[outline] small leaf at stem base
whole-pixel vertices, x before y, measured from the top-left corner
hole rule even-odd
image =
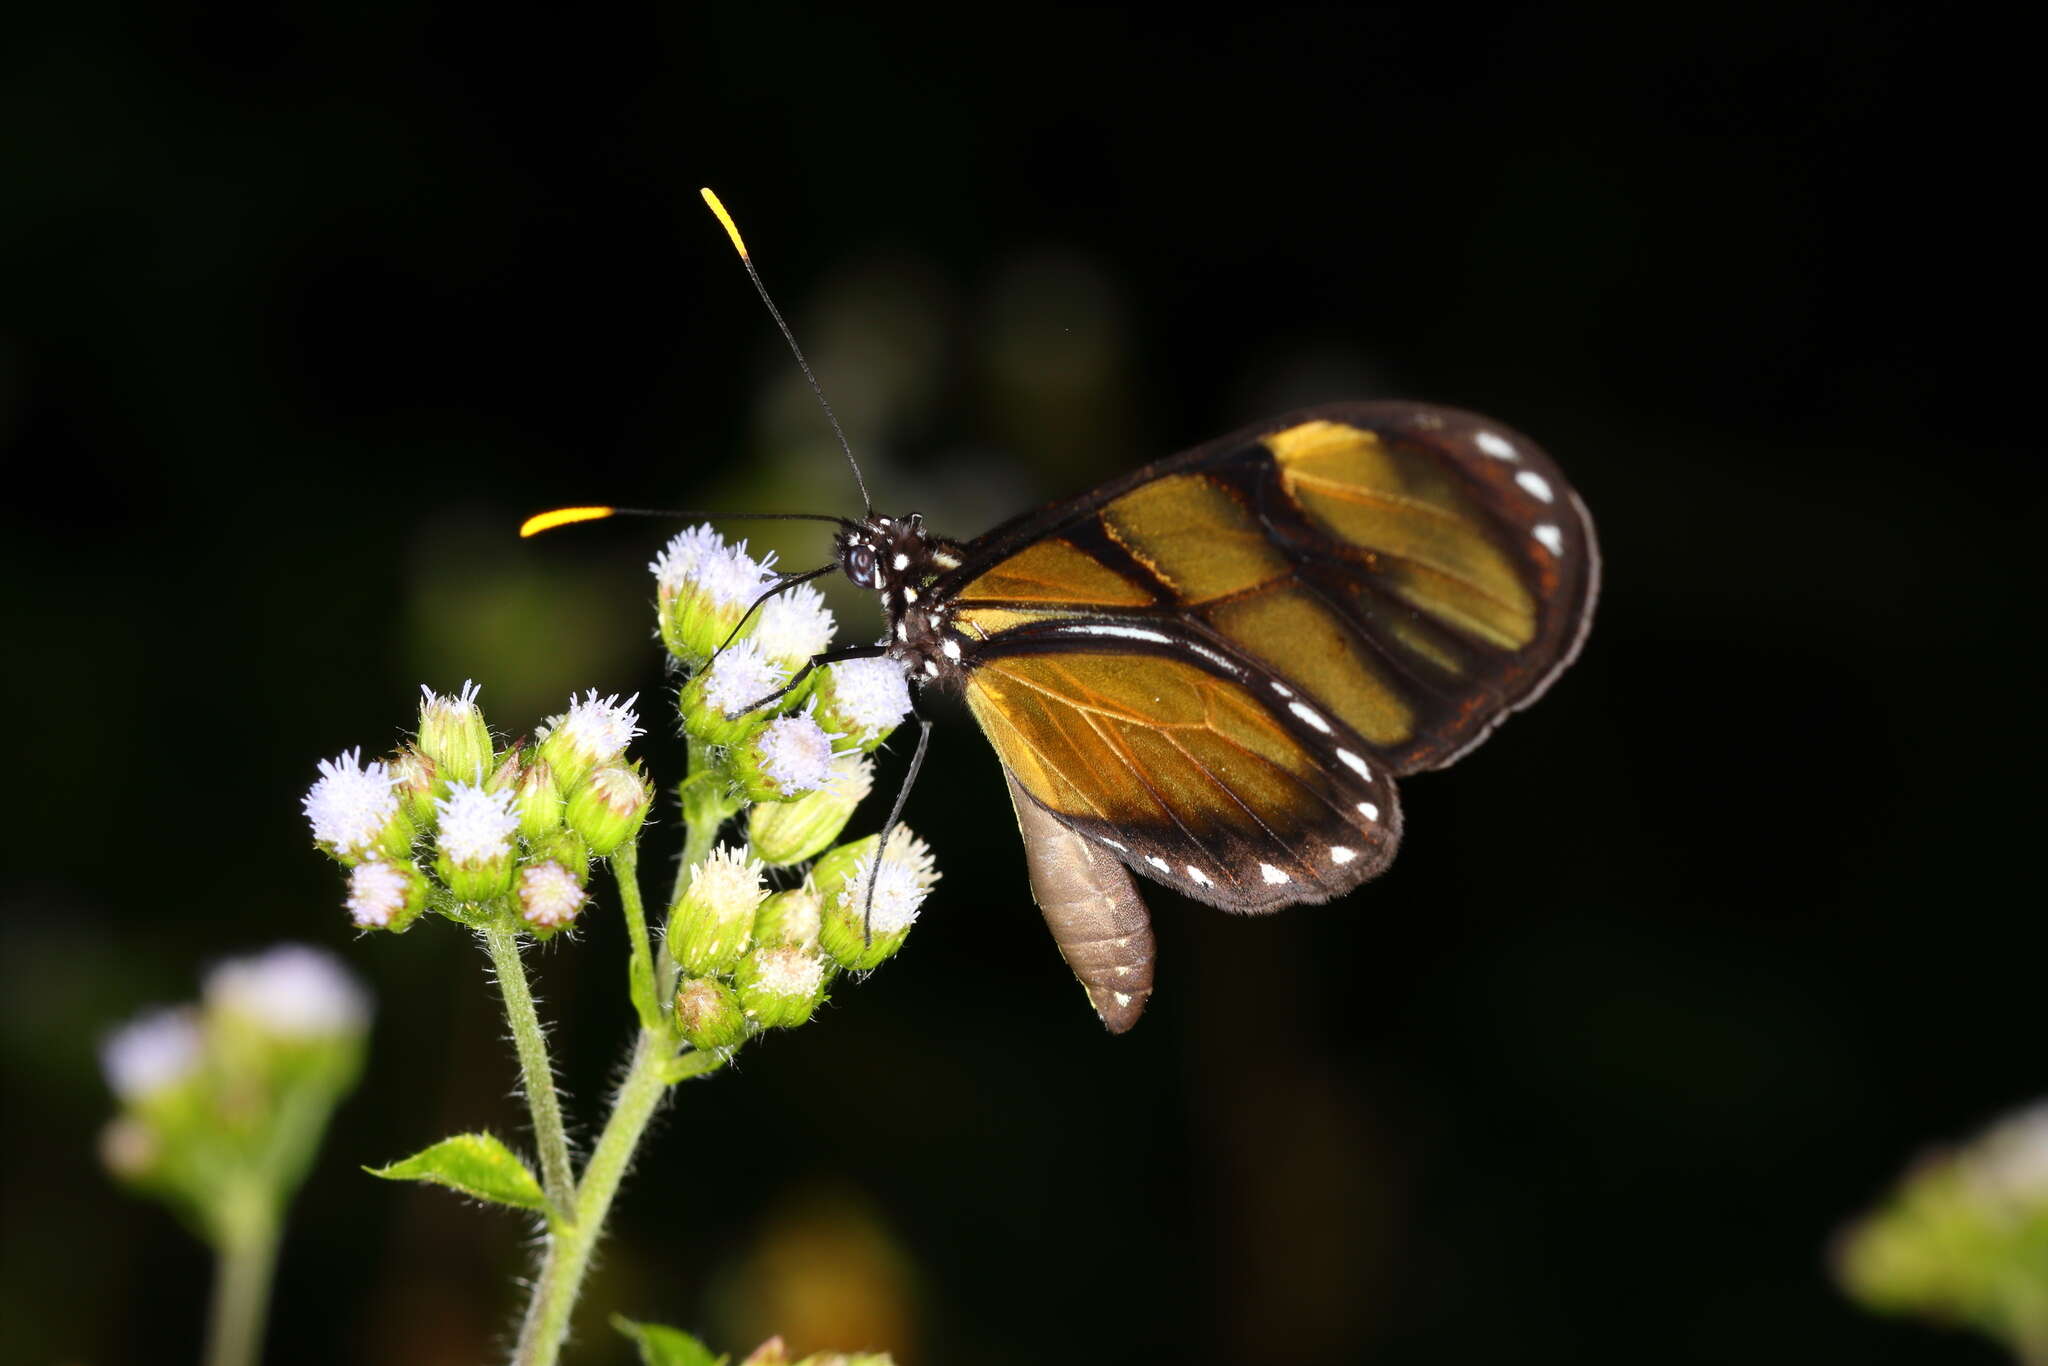
[[[678,1329],[659,1324],[638,1322],[614,1313],[610,1321],[616,1330],[637,1343],[642,1366],[727,1366],[728,1356],[714,1354],[694,1337]]]
[[[388,1180],[411,1180],[440,1184],[477,1199],[532,1211],[546,1210],[546,1200],[539,1182],[528,1168],[502,1141],[487,1133],[469,1133],[445,1139],[412,1156],[382,1168],[364,1167],[369,1174]]]

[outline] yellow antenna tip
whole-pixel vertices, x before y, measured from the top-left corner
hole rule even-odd
[[[526,519],[520,527],[519,534],[524,539],[566,524],[604,519],[613,515],[616,509],[606,506],[585,506],[560,508],[540,513]]]
[[[703,199],[725,229],[742,260],[750,260],[749,252],[744,243],[734,221],[717,196],[709,187],[702,187],[700,192]]]

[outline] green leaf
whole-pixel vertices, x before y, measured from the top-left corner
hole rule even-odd
[[[413,1180],[440,1184],[473,1197],[521,1209],[541,1211],[546,1208],[545,1196],[535,1176],[505,1144],[488,1133],[454,1135],[408,1158],[382,1168],[364,1167],[371,1175],[390,1180]]]
[[[726,1366],[729,1358],[723,1355],[715,1356],[696,1338],[678,1329],[658,1324],[637,1322],[617,1313],[610,1318],[614,1328],[637,1343],[642,1366]]]

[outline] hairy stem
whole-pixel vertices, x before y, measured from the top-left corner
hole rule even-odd
[[[573,1222],[554,1230],[520,1335],[515,1360],[518,1366],[553,1366],[557,1359],[596,1243],[631,1158],[668,1085],[665,1074],[672,1066],[673,1046],[655,1031],[640,1031],[628,1070],[615,1096],[612,1112],[585,1169],[575,1199]]]
[[[659,1031],[662,1025],[654,962],[637,871],[637,843],[637,838],[620,847],[613,855],[613,873],[618,885],[630,943],[629,990],[642,1030]]]
[[[542,1168],[542,1183],[556,1222],[574,1217],[575,1182],[571,1167],[570,1154],[543,1033],[529,988],[518,941],[518,930],[496,918],[481,930],[495,969],[516,1048]]]

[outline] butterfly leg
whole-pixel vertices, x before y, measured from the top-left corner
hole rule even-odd
[[[813,657],[804,664],[788,683],[774,692],[730,713],[734,717],[772,705],[802,684],[812,671],[819,667],[850,659],[878,657],[888,653],[888,646],[876,645],[849,646],[823,652]]]
[[[898,824],[912,787],[920,771],[926,753],[931,727],[930,720],[912,710],[920,728],[918,740],[909,768],[897,794],[878,841],[873,865],[874,871],[868,879],[863,910],[864,941],[871,942],[871,917],[874,892],[883,856],[886,852],[889,839]]]

